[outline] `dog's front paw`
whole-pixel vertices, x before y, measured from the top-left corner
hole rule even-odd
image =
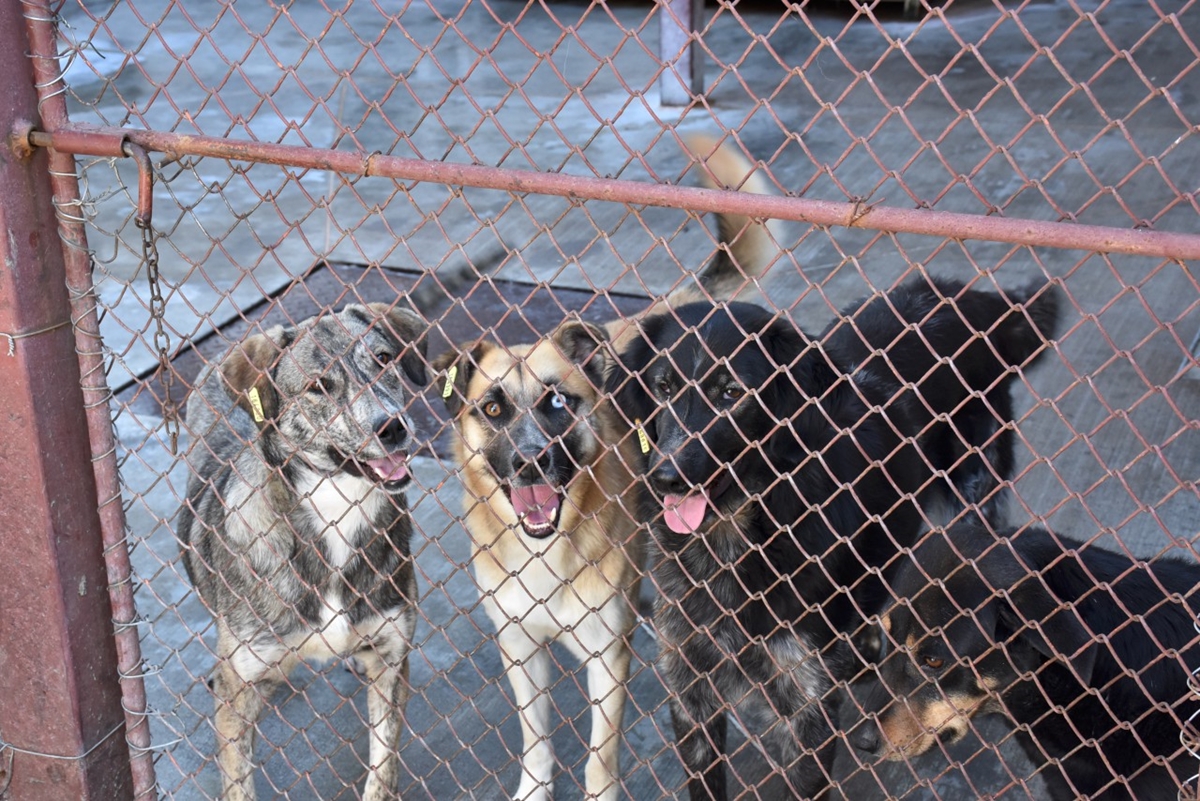
[[[553,785],[551,780],[539,781],[527,775],[522,780],[513,798],[514,801],[553,801]]]

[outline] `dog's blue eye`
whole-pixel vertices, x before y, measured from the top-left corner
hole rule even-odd
[[[555,393],[551,395],[550,402],[550,406],[554,409],[563,409],[567,407],[568,403],[566,398],[563,394]]]

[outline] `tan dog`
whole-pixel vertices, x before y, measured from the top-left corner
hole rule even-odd
[[[587,665],[593,712],[585,785],[588,798],[613,799],[618,795],[620,738],[644,549],[640,528],[643,489],[630,471],[638,463],[637,440],[603,392],[611,348],[636,332],[635,321],[617,320],[603,328],[568,320],[552,335],[532,345],[506,346],[486,341],[441,356],[434,365],[457,431],[456,454],[465,487],[465,524],[475,547],[472,568],[487,611],[497,628],[497,637],[521,717],[523,736],[522,778],[514,797],[527,801],[552,798],[555,764],[549,720],[551,706],[548,643],[558,640]],[[721,249],[698,277],[699,287],[684,288],[651,308],[647,315],[699,297],[728,297],[771,264],[779,253],[775,233],[764,223],[733,215],[719,218]],[[690,144],[712,173],[705,182],[766,194],[768,185],[737,152],[697,138]]]

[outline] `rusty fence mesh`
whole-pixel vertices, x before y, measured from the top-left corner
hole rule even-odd
[[[1042,527],[1126,559],[1195,558],[1200,448],[1200,280],[1172,251],[1099,252],[1056,247],[1063,225],[1185,236],[1197,229],[1200,8],[1191,0],[720,3],[703,6],[695,41],[704,88],[682,107],[662,104],[661,22],[684,24],[678,4],[493,1],[273,3],[66,0],[52,7],[64,99],[71,123],[171,134],[171,153],[153,154],[152,236],[138,230],[138,163],[125,157],[77,156],[108,368],[158,790],[164,798],[217,798],[234,762],[218,765],[213,698],[246,676],[267,676],[229,715],[258,733],[251,778],[262,797],[356,798],[373,763],[370,697],[410,644],[397,772],[403,797],[542,797],[604,792],[641,799],[686,794],[685,759],[702,759],[718,729],[678,738],[671,719],[714,703],[732,719],[719,766],[735,796],[776,797],[817,774],[848,798],[1074,797],[1156,778],[1146,763],[1166,764],[1171,792],[1195,793],[1187,671],[1199,667],[1188,591],[1135,562],[1090,563],[1068,545],[1045,565],[998,568],[973,549],[1011,528],[1018,553]],[[660,328],[658,365],[609,362],[586,325],[531,354],[523,348],[569,320],[604,326],[684,287],[720,251],[721,235],[706,214],[607,199],[343,173],[257,159],[256,142],[658,185],[697,185],[716,143],[758,164],[764,192],[871,209],[893,207],[1023,220],[1033,244],[780,221],[729,231],[734,255],[769,254],[738,290],[824,345],[774,351],[767,382],[804,375],[784,415],[739,364],[769,340],[767,328],[715,314],[740,344],[690,341],[685,326]],[[382,570],[339,532],[410,514],[415,619],[363,634],[354,615],[380,614],[359,575]],[[950,562],[978,566],[972,591],[935,604],[958,622],[928,620],[919,599],[947,555],[908,550],[918,531],[946,522],[924,497],[950,481],[949,504],[986,510],[973,546],[952,538]],[[997,576],[1013,570],[1100,616],[1066,654],[1053,621]],[[596,508],[543,488],[569,474],[596,482],[603,469],[573,449],[587,439],[619,453],[628,481]],[[716,573],[688,582],[677,540],[706,530],[709,511],[770,537],[695,545],[734,582],[723,599]],[[928,275],[962,283],[934,294],[951,316],[909,315],[916,338],[859,343],[907,309],[898,287],[928,287]],[[572,514],[621,541],[601,557],[541,530]],[[1002,300],[1007,321],[947,347],[977,292]],[[979,387],[968,374],[982,363],[1003,363],[1013,320],[1035,330],[1037,346]],[[593,585],[558,565],[581,563],[638,615],[598,618]],[[553,431],[554,415],[602,405],[605,380],[625,392],[612,415]],[[182,506],[197,520],[189,547],[213,594],[201,600],[176,542]],[[253,530],[288,503],[287,522],[262,544],[222,541],[225,529]],[[603,765],[592,712],[600,723],[620,722],[619,771]],[[189,154],[191,136],[247,143],[241,159]],[[810,580],[841,599],[840,611],[794,612]],[[1010,642],[986,624],[997,597],[1018,602]],[[829,733],[796,738],[771,728],[779,711]],[[252,444],[269,433],[309,456],[257,455]],[[874,576],[905,576],[885,602],[863,600]],[[1052,707],[1084,710],[1111,730],[1081,731]],[[1095,690],[1062,691],[1116,660],[1123,664]],[[1140,767],[1128,768],[1094,744],[1113,734]],[[1057,322],[1038,331],[1035,298],[1057,297]],[[540,721],[545,739],[524,756],[522,721]],[[342,653],[333,661],[306,660],[282,677],[266,669],[324,651]],[[334,571],[340,589],[321,597],[303,580]],[[733,639],[690,652],[680,641],[721,631]],[[882,522],[884,555],[852,552]],[[762,437],[741,412],[760,403],[771,422]],[[811,553],[802,533],[812,525],[837,536]],[[624,641],[633,653],[627,681],[612,677]],[[478,535],[511,538],[473,554],[471,520]],[[803,511],[770,505],[777,491],[803,498]],[[865,630],[814,634],[865,614]],[[863,297],[883,297],[883,318],[859,312]],[[624,558],[645,578],[637,590],[615,566]],[[381,427],[380,416],[406,416],[413,430]],[[328,324],[303,337],[297,325],[317,314]],[[389,487],[385,503],[359,486],[367,480]],[[639,540],[674,542],[640,559]],[[942,636],[942,652],[921,650],[928,630]],[[831,384],[803,384],[823,369],[833,359]],[[214,623],[211,605],[222,604],[236,625]],[[707,150],[688,150],[692,133],[712,137]],[[351,303],[385,306],[328,318]],[[30,30],[50,23],[29,3]],[[243,392],[259,390],[265,423]],[[213,460],[237,463],[215,481]],[[189,462],[208,482],[189,488]],[[384,583],[406,592],[403,570]],[[801,418],[825,434],[809,442]],[[805,648],[828,634],[828,653]],[[531,644],[558,631],[553,649]],[[868,667],[844,667],[849,650]]]

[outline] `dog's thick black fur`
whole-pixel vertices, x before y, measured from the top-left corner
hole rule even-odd
[[[859,664],[849,635],[882,606],[885,578],[898,548],[912,543],[925,525],[928,501],[995,509],[999,484],[1013,464],[1009,434],[998,431],[1011,413],[1011,366],[1028,364],[1054,330],[1058,302],[1054,287],[1041,284],[1007,295],[966,289],[960,282],[919,278],[844,314],[820,339],[811,339],[786,320],[750,304],[691,304],[645,322],[642,334],[621,355],[609,378],[617,406],[649,442],[645,477],[659,506],[652,528],[660,552],[655,571],[660,598],[656,617],[680,753],[689,771],[692,798],[726,798],[725,776],[719,760],[726,742],[726,712],[736,710],[745,729],[764,741],[797,795],[811,798],[824,792],[833,755],[831,681],[851,675]]]
[[[894,587],[900,602],[883,618],[894,650],[880,663],[880,682],[864,696],[875,721],[865,720],[850,738],[858,750],[899,758],[915,756],[942,742],[954,742],[967,732],[971,716],[998,712],[1019,726],[1016,737],[1041,773],[1054,800],[1176,799],[1181,783],[1196,773],[1196,760],[1180,745],[1181,726],[1200,706],[1189,686],[1190,672],[1200,666],[1196,627],[1200,565],[1164,557],[1147,563],[1035,527],[1003,533],[999,542],[971,521],[931,534],[898,573]]]

